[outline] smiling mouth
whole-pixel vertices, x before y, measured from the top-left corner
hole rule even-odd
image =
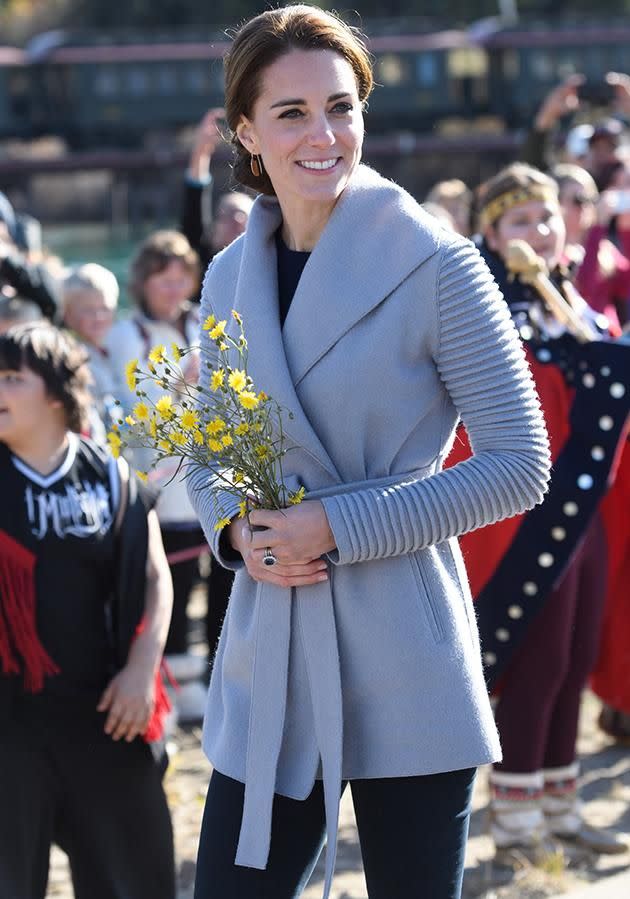
[[[311,170],[316,170],[318,171],[330,169],[335,166],[341,157],[334,157],[336,158],[320,161],[298,161],[297,164],[304,168]]]

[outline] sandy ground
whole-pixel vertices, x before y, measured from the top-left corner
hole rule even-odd
[[[552,856],[540,867],[526,865],[519,871],[510,873],[497,869],[492,863],[492,845],[485,833],[487,797],[487,773],[482,769],[477,780],[467,855],[464,888],[464,899],[541,899],[559,894],[570,894],[592,882],[598,882],[630,866],[630,851],[623,855],[604,857],[568,854]],[[585,804],[585,816],[590,823],[610,827],[630,842],[630,749],[621,749],[611,743],[597,728],[596,721],[599,705],[594,697],[587,693],[584,698],[578,750],[582,760],[582,794]],[[192,899],[197,840],[210,768],[199,747],[200,728],[178,729],[174,739],[177,749],[172,759],[165,783],[174,824],[178,874],[178,899]],[[361,859],[349,790],[342,801],[336,874],[331,899],[368,899],[361,867]],[[73,899],[65,856],[55,848],[52,855],[48,896],[58,899]],[[304,894],[303,899],[320,899],[323,881],[323,857]]]

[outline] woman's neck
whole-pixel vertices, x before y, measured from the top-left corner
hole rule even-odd
[[[31,468],[43,476],[47,476],[57,469],[65,457],[70,444],[69,432],[64,426],[45,432],[39,431],[34,439],[30,437],[15,441],[8,445],[10,451],[17,456]]]
[[[282,232],[282,238],[286,246],[292,250],[307,252],[312,251],[324,230],[334,208],[336,202],[325,205],[316,205],[312,203],[301,203],[297,204],[280,202],[283,216]]]

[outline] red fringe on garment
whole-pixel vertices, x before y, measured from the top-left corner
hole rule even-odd
[[[25,691],[35,693],[43,690],[45,676],[56,674],[59,670],[42,645],[37,635],[36,622],[34,571],[36,558],[32,553],[0,529],[0,667],[5,674],[23,674]]]
[[[155,676],[154,687],[154,707],[152,715],[146,730],[142,735],[143,740],[148,743],[160,740],[164,734],[165,719],[172,707],[169,697],[164,684],[163,673],[172,682],[172,677],[167,669],[166,662],[163,660]],[[143,632],[146,622],[142,619],[135,631],[134,640]]]

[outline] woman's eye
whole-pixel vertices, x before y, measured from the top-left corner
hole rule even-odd
[[[297,118],[302,116],[303,114],[301,110],[297,108],[293,108],[285,111],[278,117],[282,119],[287,118]]]
[[[351,103],[347,102],[339,102],[333,107],[332,112],[344,114],[351,111],[353,107]]]

